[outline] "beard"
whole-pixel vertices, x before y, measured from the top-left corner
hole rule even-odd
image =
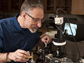
[[[36,27],[32,27],[29,29],[31,33],[35,33],[37,31],[38,27],[37,25]]]

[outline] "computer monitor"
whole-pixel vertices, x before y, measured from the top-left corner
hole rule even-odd
[[[76,40],[77,41],[84,41],[84,23],[65,23],[64,27],[64,31],[67,30],[67,35],[68,33],[69,40],[74,41]],[[70,26],[72,30],[72,31],[71,33]],[[73,39],[75,38],[75,40]],[[73,34],[72,35],[72,33],[73,33]],[[73,37],[74,35],[74,38]]]
[[[65,23],[64,30],[67,30],[68,35],[71,35],[76,36],[77,24],[70,23],[69,25],[69,23]],[[70,28],[71,25],[71,30]],[[71,31],[72,29],[72,33]]]

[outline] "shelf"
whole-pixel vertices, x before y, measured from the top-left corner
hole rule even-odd
[[[5,12],[14,12],[12,11],[17,12],[20,10],[21,4],[22,4],[24,0],[0,0],[0,11]]]
[[[43,4],[45,13],[56,13],[56,10],[59,8],[65,9],[66,12],[70,13],[71,9],[71,0],[41,0]],[[22,4],[24,0],[0,0],[0,11],[4,12],[2,11],[4,11],[8,12],[9,10],[9,12],[11,11],[14,12],[12,11],[17,11],[18,12],[19,11]],[[5,11],[5,9],[6,9],[6,10]],[[63,12],[62,11],[62,13],[63,13]]]
[[[45,12],[53,13],[51,12],[55,13],[58,8],[66,9],[64,11],[68,12],[69,14],[71,10],[71,0],[52,0],[54,1],[50,0],[44,0],[45,2]],[[61,13],[60,11],[59,13]],[[63,12],[62,11],[62,13],[63,13]]]

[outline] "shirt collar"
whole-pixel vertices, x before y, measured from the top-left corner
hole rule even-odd
[[[17,14],[14,18],[13,16],[13,21],[14,25],[17,30],[17,31],[21,31],[22,29],[20,25],[17,20],[17,17],[21,14]]]

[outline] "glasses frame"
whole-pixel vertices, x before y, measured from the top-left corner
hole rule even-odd
[[[35,18],[30,15],[27,13],[25,13],[35,21],[38,22],[39,21],[44,22],[45,21],[44,17],[43,19]]]

